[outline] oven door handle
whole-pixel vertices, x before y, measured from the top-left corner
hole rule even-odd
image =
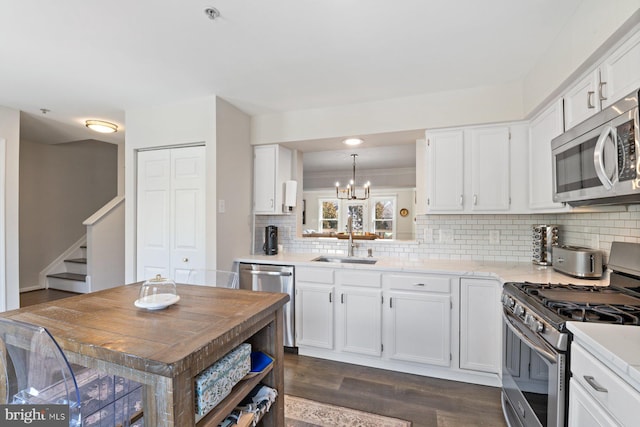
[[[541,343],[542,345],[537,344],[530,339],[511,318],[508,314],[503,311],[503,318],[506,324],[513,333],[522,341],[527,345],[533,349],[539,354],[552,364],[557,364],[557,355],[545,342]]]

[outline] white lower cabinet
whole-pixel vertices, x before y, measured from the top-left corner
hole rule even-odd
[[[344,269],[336,273],[338,286],[337,297],[338,308],[336,313],[337,323],[336,334],[338,338],[338,351],[374,356],[380,356],[382,351],[381,345],[382,311],[382,303],[381,276],[379,272]]]
[[[499,296],[500,286],[496,280],[467,278],[440,274],[430,274],[369,270],[362,267],[332,267],[318,268],[296,267],[296,314],[297,342],[300,354],[310,356],[398,371],[495,386],[499,386],[501,336]]]
[[[452,307],[450,278],[446,276],[439,276],[404,274],[397,273],[383,275],[383,285],[385,296],[384,324],[386,333],[384,343],[385,357],[389,359],[449,367],[451,363],[451,316]]]
[[[435,295],[426,293],[414,292],[388,291],[388,305],[385,312],[387,331],[385,343],[387,357],[391,359],[449,367],[451,363],[451,347],[450,343],[451,327],[451,300],[450,295]]]
[[[570,381],[569,406],[569,418],[568,423],[569,427],[608,427],[620,425],[612,419],[607,413],[589,394],[580,384],[579,382],[572,378]]]
[[[339,300],[340,306],[338,311],[340,338],[339,350],[347,352],[376,356],[381,356],[381,341],[382,311],[381,307],[382,291],[378,289],[368,289],[349,287],[341,287]]]
[[[570,384],[569,425],[573,427],[594,426],[639,426],[637,408],[640,407],[640,393],[605,364],[599,360],[576,340],[571,345],[571,366],[572,378]]]
[[[309,346],[326,349],[334,349],[334,314],[335,288],[333,284],[333,271],[326,269],[311,269],[296,268],[295,273],[296,277],[295,290],[296,314],[296,341],[299,346]]]
[[[460,283],[460,368],[494,373],[498,373],[501,368],[501,305],[500,301],[501,287],[497,280],[461,278]]]

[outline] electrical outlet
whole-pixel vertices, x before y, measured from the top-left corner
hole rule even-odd
[[[489,233],[489,244],[495,245],[500,244],[500,231],[498,230],[490,230]]]
[[[225,204],[225,200],[224,199],[220,199],[219,201],[218,199],[218,213],[225,213],[226,208]]]
[[[423,238],[424,242],[429,243],[433,243],[433,230],[429,228],[425,228],[423,232]]]
[[[590,244],[591,248],[595,249],[599,249],[600,247],[600,238],[599,234],[594,234],[591,236],[591,240]]]

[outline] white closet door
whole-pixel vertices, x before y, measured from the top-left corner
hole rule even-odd
[[[180,282],[186,282],[190,269],[202,269],[205,265],[205,209],[204,202],[205,180],[205,147],[189,147],[159,150],[138,152],[137,216],[137,280],[144,280],[160,274]]]
[[[205,269],[205,147],[191,147],[171,150],[171,170],[172,174],[171,185],[172,190],[171,199],[171,219],[172,229],[170,234],[171,244],[171,278],[183,283],[187,281],[189,270],[194,269]]]

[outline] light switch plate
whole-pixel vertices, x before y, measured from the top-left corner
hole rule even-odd
[[[495,245],[500,244],[500,231],[498,230],[490,230],[489,233],[489,243]]]

